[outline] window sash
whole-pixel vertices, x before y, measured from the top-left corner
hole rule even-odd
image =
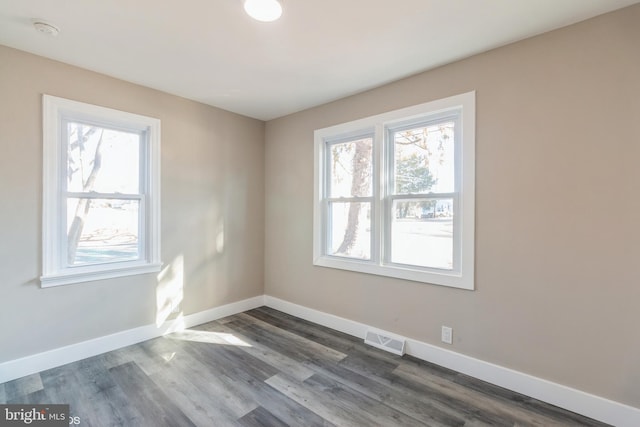
[[[406,267],[420,271],[427,272],[450,274],[460,274],[462,253],[461,222],[463,221],[460,202],[461,174],[462,163],[461,158],[462,153],[461,122],[462,109],[457,109],[452,112],[450,111],[437,114],[432,114],[384,126],[384,154],[386,155],[385,186],[383,230],[383,241],[387,242],[381,248],[383,264],[392,267]],[[394,202],[401,200],[429,200],[432,199],[453,199],[452,269],[448,269],[401,263],[392,261],[394,212],[393,211]],[[454,124],[453,146],[454,154],[454,192],[400,193],[396,191],[396,183],[395,134],[407,130],[418,128],[435,126],[450,122]]]
[[[384,153],[387,160],[385,173],[387,177],[385,189],[385,194],[387,197],[393,195],[409,195],[417,193],[397,193],[395,179],[396,175],[395,164],[395,142],[393,136],[396,133],[408,130],[422,127],[426,128],[449,122],[454,122],[454,139],[453,143],[454,153],[454,193],[459,193],[462,184],[461,175],[462,163],[461,156],[462,154],[461,109],[457,109],[453,112],[447,112],[436,114],[428,114],[428,117],[423,117],[385,126],[384,139],[382,143],[385,148]]]
[[[323,172],[324,181],[323,179],[322,194],[325,199],[348,199],[376,197],[376,179],[377,177],[375,149],[376,143],[376,137],[374,132],[370,130],[359,131],[337,136],[337,137],[324,140],[324,146],[323,150],[324,158],[324,164],[325,168]],[[365,196],[337,197],[331,197],[332,184],[331,167],[332,162],[331,155],[331,148],[335,145],[358,141],[365,139],[372,139],[372,148],[371,167],[372,171],[371,182],[371,196]]]
[[[150,140],[148,130],[142,130],[136,127],[121,125],[119,126],[112,122],[84,117],[80,118],[77,114],[72,114],[66,113],[60,120],[61,143],[60,145],[61,165],[68,165],[68,150],[70,141],[68,133],[68,123],[74,123],[101,128],[105,130],[111,130],[138,135],[139,152],[138,155],[138,191],[135,193],[99,192],[94,191],[86,192],[83,191],[73,192],[68,191],[68,173],[65,168],[61,168],[60,187],[62,192],[69,194],[86,194],[91,196],[98,194],[105,196],[100,198],[108,198],[112,195],[123,196],[143,196],[149,193],[150,186],[149,182],[151,178],[148,162],[150,154]]]
[[[459,207],[460,203],[460,199],[457,193],[427,193],[425,194],[404,196],[400,195],[389,196],[385,201],[385,211],[386,217],[390,219],[384,223],[384,240],[389,243],[382,248],[384,264],[390,266],[407,267],[421,271],[428,272],[450,274],[461,274],[461,268],[462,249],[461,228],[462,221]],[[453,208],[452,259],[452,268],[448,269],[395,262],[392,261],[392,241],[394,210],[394,201],[448,200],[446,199],[452,199]],[[434,207],[434,218],[438,218],[437,217]]]
[[[372,224],[374,216],[373,212],[374,206],[373,200],[361,200],[347,201],[343,199],[327,201],[326,216],[327,216],[326,227],[326,238],[325,242],[326,248],[325,252],[327,256],[352,260],[363,262],[370,262],[375,257],[374,253],[375,249],[373,242],[374,229]],[[329,252],[329,248],[335,249],[332,235],[334,231],[333,217],[331,208],[335,204],[351,204],[354,203],[359,203],[363,205],[368,205],[370,216],[368,226],[369,224],[369,238],[370,242],[368,248],[369,258],[363,258],[355,256],[343,255]],[[352,209],[350,205],[348,209]]]
[[[146,244],[148,232],[147,228],[148,219],[145,201],[146,197],[145,190],[149,187],[147,183],[149,179],[147,172],[147,148],[148,144],[147,131],[123,126],[118,126],[105,121],[87,118],[78,118],[73,115],[68,115],[61,119],[62,143],[60,144],[62,165],[68,165],[68,152],[71,141],[67,132],[69,123],[81,124],[87,126],[91,126],[106,130],[120,131],[138,136],[139,151],[138,156],[138,193],[99,192],[93,191],[68,191],[68,172],[65,168],[61,168],[64,175],[60,183],[65,195],[60,207],[61,210],[59,224],[60,245],[59,249],[61,254],[60,258],[61,268],[68,269],[89,268],[93,266],[116,264],[126,264],[149,260],[148,249]],[[138,234],[137,257],[131,260],[123,260],[115,258],[80,264],[68,263],[69,255],[67,221],[68,214],[67,210],[68,200],[72,198],[94,200],[98,199],[119,200],[133,200],[138,201],[137,230]]]
[[[377,166],[378,161],[376,155],[376,136],[374,130],[370,128],[364,128],[323,139],[322,143],[323,167],[322,201],[323,235],[320,244],[324,255],[331,258],[349,260],[353,262],[367,263],[378,262],[379,258],[377,230],[377,216],[378,207],[376,202],[379,191],[376,184],[378,175]],[[371,183],[370,196],[330,197],[332,178],[331,174],[332,170],[331,148],[335,145],[357,141],[370,138],[372,142],[371,165]],[[332,238],[333,226],[330,213],[331,203],[369,203],[370,209],[370,259],[364,259],[330,254],[328,249],[332,247]]]
[[[71,269],[88,268],[95,266],[114,264],[121,264],[125,265],[142,261],[149,261],[149,247],[147,244],[148,227],[147,225],[149,221],[147,211],[146,195],[122,195],[111,193],[68,193],[60,205],[61,211],[59,224],[60,228],[59,233],[60,238],[59,242],[60,262],[63,269]],[[132,200],[138,202],[137,226],[137,250],[138,255],[135,259],[127,260],[123,260],[115,258],[88,263],[78,264],[69,263],[68,233],[67,228],[69,225],[65,219],[69,217],[67,209],[69,199],[78,199],[97,200],[101,199],[114,200]]]

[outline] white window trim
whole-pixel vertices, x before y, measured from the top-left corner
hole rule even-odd
[[[43,94],[43,229],[42,233],[43,266],[40,286],[47,287],[147,273],[158,272],[162,265],[160,258],[160,142],[161,122],[157,119]],[[147,138],[145,165],[146,175],[145,210],[143,236],[146,259],[90,265],[69,267],[64,266],[61,260],[64,255],[60,243],[66,236],[61,216],[63,196],[62,180],[66,179],[66,172],[63,163],[63,145],[61,123],[66,116],[112,126],[116,125],[126,129],[146,132]]]
[[[458,95],[413,106],[354,121],[316,130],[314,134],[314,228],[313,265],[334,268],[470,290],[474,290],[475,190],[475,91]],[[402,122],[439,115],[461,109],[462,143],[459,147],[460,155],[456,152],[456,172],[461,174],[457,189],[462,215],[458,223],[460,235],[459,271],[452,271],[421,268],[388,263],[384,262],[383,242],[389,232],[385,230],[385,214],[384,201],[385,182],[378,177],[384,177],[387,158],[383,141],[386,137],[385,132],[387,128]],[[327,255],[325,245],[325,226],[324,189],[326,185],[325,145],[327,140],[335,139],[341,136],[370,133],[375,132],[373,148],[373,194],[374,202],[372,208],[372,249],[371,260],[360,260]]]

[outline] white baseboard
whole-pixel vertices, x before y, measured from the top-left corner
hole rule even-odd
[[[159,326],[155,324],[140,327],[89,340],[14,360],[0,363],[0,384],[45,370],[114,350],[164,335],[171,332],[191,327],[262,306],[264,305],[264,296],[258,296],[200,312],[180,317],[165,322]]]
[[[406,353],[420,359],[433,363],[551,404],[618,427],[640,427],[640,409],[594,395],[546,380],[471,357],[413,339],[406,339]],[[299,305],[273,297],[265,295],[265,305],[294,316],[364,339],[366,331],[370,326]]]

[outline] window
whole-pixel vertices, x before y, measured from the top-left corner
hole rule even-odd
[[[466,289],[474,289],[474,205],[475,143],[475,92],[459,95],[315,131],[314,256],[315,265],[362,272]]]
[[[50,96],[43,95],[43,273],[40,284],[45,287],[160,271],[160,120]]]

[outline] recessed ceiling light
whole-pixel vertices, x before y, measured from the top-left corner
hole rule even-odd
[[[277,20],[282,15],[282,6],[278,0],[244,0],[244,9],[248,15],[257,20],[263,22],[269,22]]]
[[[60,31],[59,28],[52,24],[43,21],[35,20],[37,21],[33,21],[33,25],[36,30],[46,35],[54,37],[58,35]]]

